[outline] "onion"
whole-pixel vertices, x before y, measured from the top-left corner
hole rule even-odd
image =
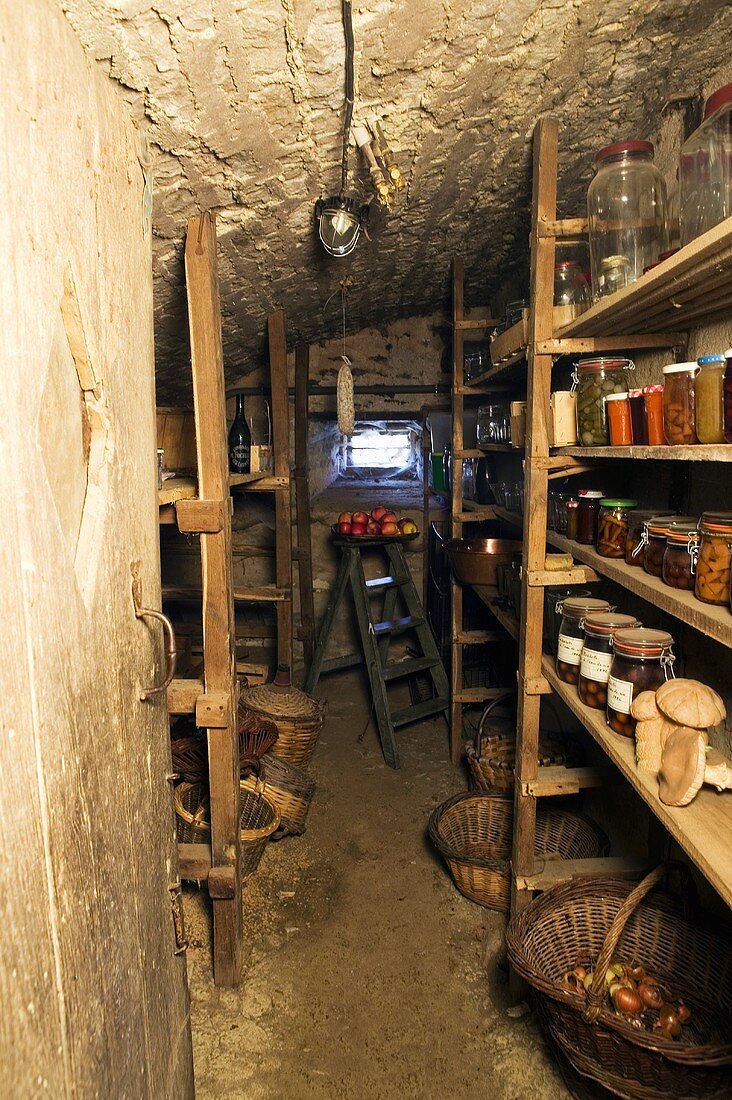
[[[640,997],[635,990],[622,986],[615,988],[612,999],[615,1009],[619,1012],[625,1015],[637,1015],[642,1009],[643,1005]]]
[[[672,1037],[677,1037],[681,1032],[681,1024],[679,1014],[673,1006],[668,1004],[664,1004],[659,1011],[659,1023],[660,1027],[664,1033],[668,1033]]]
[[[663,1006],[663,998],[658,987],[648,982],[641,982],[638,988],[638,993],[644,1006],[648,1008],[659,1009]]]
[[[678,1014],[679,1020],[682,1025],[690,1019],[692,1014],[691,1011],[683,1001],[680,1001],[678,1007]]]
[[[573,973],[578,980],[583,981],[587,974],[587,971],[585,967],[578,964],[575,967]]]
[[[625,967],[626,972],[630,978],[637,982],[642,980],[645,976],[645,969],[641,964],[635,961],[633,961]]]

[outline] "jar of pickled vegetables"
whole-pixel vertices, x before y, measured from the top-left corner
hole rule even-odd
[[[695,382],[695,423],[697,436],[701,444],[725,443],[724,428],[724,377],[726,362],[724,354],[711,354],[700,357],[698,361],[699,370]]]
[[[560,679],[566,683],[578,685],[581,656],[584,641],[584,619],[588,613],[607,612],[611,610],[610,604],[605,600],[589,597],[568,597],[562,603],[560,608],[562,616],[558,639],[556,663],[556,670]]]
[[[690,591],[694,591],[697,556],[700,537],[697,525],[674,524],[668,531],[666,549],[664,553],[662,569],[662,578],[665,583],[673,588]]]
[[[606,403],[606,399],[609,394],[627,392],[629,388],[629,371],[635,368],[630,360],[613,357],[599,357],[579,361],[574,377],[577,387],[577,426],[578,442],[583,446],[606,446],[610,443]]]
[[[631,500],[602,498],[599,507],[597,546],[599,555],[608,558],[624,558],[631,514],[637,506],[637,501]]]
[[[698,367],[695,362],[670,365],[663,368],[664,380],[664,432],[668,445],[690,445],[699,443],[695,428],[695,383]]]
[[[722,605],[727,604],[730,587],[730,577],[732,558],[732,512],[704,512],[700,522],[700,539],[694,592],[697,598],[707,603]]]
[[[597,538],[599,504],[604,494],[598,490],[578,490],[578,514],[577,541],[584,545],[595,545]]]
[[[641,626],[640,622],[632,615],[611,612],[587,614],[584,623],[584,642],[581,655],[578,693],[582,701],[590,708],[604,710],[607,703],[607,686],[613,655],[612,643],[616,631]]]
[[[649,690],[654,691],[673,675],[673,637],[664,631],[639,627],[616,631],[613,641],[613,657],[607,684],[607,722],[614,731],[626,737],[634,737],[636,721],[630,713],[632,701],[641,692]]]

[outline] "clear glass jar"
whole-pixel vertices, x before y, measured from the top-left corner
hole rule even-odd
[[[695,380],[695,427],[699,442],[703,444],[717,444],[725,442],[724,427],[724,378],[726,363],[723,353],[701,356],[698,360],[699,370]]]
[[[607,685],[613,657],[612,644],[616,631],[641,626],[640,622],[632,615],[612,612],[587,614],[584,623],[584,641],[581,654],[578,693],[582,702],[594,709],[605,710],[607,702]]]
[[[607,394],[628,392],[629,386],[629,371],[635,368],[630,360],[613,357],[599,357],[578,361],[574,378],[577,385],[577,429],[578,443],[583,446],[608,446],[610,441],[607,416],[606,401]]]
[[[508,434],[506,426],[505,406],[497,404],[479,405],[477,416],[476,437],[478,446],[489,444],[503,444],[508,442]]]
[[[679,172],[681,243],[685,244],[713,227],[732,214],[732,83],[718,90],[706,101],[702,124],[691,134],[682,147]]]
[[[588,190],[587,197],[593,297],[597,300],[634,281],[642,276],[645,267],[658,259],[661,252],[668,250],[667,205],[666,186],[663,176],[653,163],[653,144],[645,141],[618,142],[601,149],[597,156],[597,170]]]
[[[599,507],[597,545],[598,552],[602,557],[624,559],[632,511],[637,507],[637,501],[631,500],[602,498]]]
[[[696,597],[706,603],[724,605],[728,603],[732,557],[732,512],[704,512],[699,525],[700,533],[699,551],[696,569],[695,592]]]
[[[591,290],[579,265],[576,261],[563,260],[555,264],[554,286],[555,328],[563,326],[588,309],[591,304]]]
[[[578,505],[577,536],[576,541],[584,545],[595,545],[597,538],[599,503],[605,494],[598,490],[578,490]]]
[[[558,638],[556,664],[557,675],[563,682],[578,685],[582,647],[584,643],[584,620],[587,614],[612,611],[610,604],[605,600],[589,597],[567,597],[558,609],[562,615]]]
[[[665,584],[680,590],[693,591],[695,586],[696,564],[700,537],[697,526],[674,525],[669,531],[662,566],[662,578]]]
[[[566,503],[566,518],[567,524],[566,533],[566,537],[571,540],[576,541],[578,529],[578,515],[579,501],[571,497]]]
[[[699,369],[696,362],[670,365],[663,368],[664,380],[663,406],[664,410],[664,433],[666,441],[669,445],[691,445],[699,442],[695,429],[695,380]]]
[[[627,565],[642,567],[643,565],[645,548],[644,527],[647,520],[653,517],[654,512],[646,510],[634,510],[629,521],[629,528],[626,541],[625,560]]]
[[[478,376],[488,370],[491,364],[489,348],[484,345],[475,343],[469,344],[466,343],[464,350],[464,376],[466,382]]]
[[[647,690],[656,690],[667,680],[673,677],[673,637],[665,631],[638,627],[616,631],[613,642],[613,658],[607,685],[607,722],[615,732],[627,737],[634,737],[636,721],[630,713],[632,701],[640,693]]]

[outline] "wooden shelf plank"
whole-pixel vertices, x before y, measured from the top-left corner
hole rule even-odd
[[[480,454],[497,452],[498,453],[512,453],[521,457],[524,452],[524,448],[515,447],[510,444],[487,443],[489,444],[481,444],[477,447]]]
[[[590,566],[598,573],[615,581],[644,599],[728,647],[732,648],[732,614],[727,606],[717,606],[704,603],[696,599],[693,593],[674,589],[664,584],[661,579],[653,577],[639,567],[629,566],[623,560],[603,558],[593,547],[582,545],[552,531],[547,531],[547,542],[560,549],[572,554],[576,558]]]
[[[250,475],[230,475],[230,487],[237,487],[241,486],[245,487],[246,491],[253,491],[268,492],[276,490],[289,488],[290,480],[288,476],[273,476],[269,472]],[[248,479],[244,481],[237,480],[240,478]]]
[[[599,857],[586,859],[570,860],[555,859],[546,861],[543,865],[537,860],[537,866],[533,873],[516,877],[516,890],[543,891],[573,879],[590,877],[617,878],[635,880],[651,869],[651,863],[647,860],[643,860],[627,857]]]
[[[581,722],[612,761],[728,905],[732,907],[732,846],[719,839],[732,835],[732,796],[726,792],[719,793],[705,786],[690,805],[677,808],[664,806],[658,799],[658,782],[651,773],[636,769],[634,740],[617,735],[606,725],[604,712],[590,709],[581,702],[574,686],[563,683],[556,674],[553,658],[545,655],[543,662],[543,673],[558,695]]]
[[[479,703],[487,701],[505,693],[507,689],[504,687],[463,687],[458,692],[454,692],[452,696],[453,701],[465,704]]]
[[[229,486],[232,487],[243,485],[249,485],[262,480],[269,476],[269,470],[263,472],[259,472],[243,474],[229,473]]]
[[[481,330],[489,328],[494,328],[500,323],[500,319],[487,317],[489,318],[463,318],[454,320],[453,324],[456,329],[465,331],[476,330]]]
[[[278,588],[274,586],[263,586],[259,587],[233,587],[233,598],[235,602],[285,602],[291,600],[289,590]],[[162,585],[162,596],[164,600],[200,601],[203,593],[202,588],[194,586],[184,586]]]
[[[175,501],[185,499],[194,499],[197,495],[197,483],[195,478],[189,477],[175,477],[164,480],[162,487],[158,491],[158,500],[159,506],[163,506],[174,503]]]
[[[473,589],[476,594],[514,640],[518,640],[519,632],[519,623],[514,613],[504,608],[499,601],[497,587],[473,585]]]
[[[592,447],[571,446],[553,449],[552,455],[559,457],[564,455],[578,457],[603,459],[607,458],[622,459],[649,459],[671,461],[687,461],[732,462],[732,444],[702,444],[694,446],[632,446],[614,447],[610,446]]]

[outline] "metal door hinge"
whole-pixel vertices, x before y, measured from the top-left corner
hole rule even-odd
[[[175,955],[180,955],[185,953],[189,945],[189,942],[186,935],[181,883],[179,881],[168,885],[171,901],[171,907],[174,929],[176,945]]]

